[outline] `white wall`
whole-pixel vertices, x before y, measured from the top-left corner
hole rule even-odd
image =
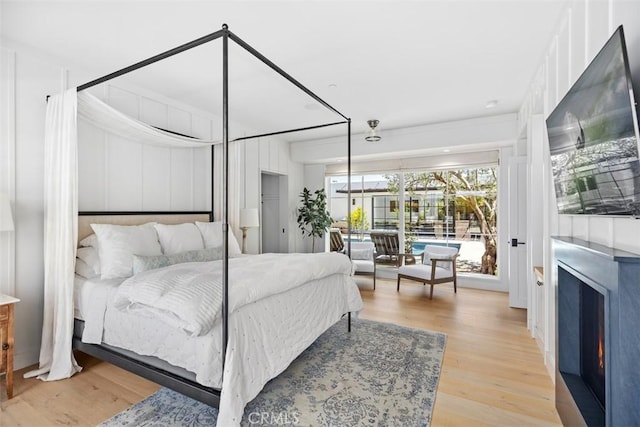
[[[168,148],[151,146],[123,139],[80,120],[78,127],[79,185],[79,211],[107,211],[130,210],[136,211],[189,210],[211,210],[211,148]],[[142,95],[140,90],[128,90],[112,85],[105,85],[93,92],[108,104],[132,117],[157,127],[195,137],[214,140],[214,128],[219,122],[218,118],[191,110],[184,106],[176,106],[175,101],[160,100],[158,96]]]
[[[297,227],[297,211],[299,196],[304,187],[303,168],[302,163],[291,161],[290,144],[285,142],[272,139],[260,139],[258,150],[260,172],[266,172],[278,175],[287,175],[288,188],[280,188],[280,194],[288,196],[288,200],[282,200],[282,205],[280,211],[281,219],[285,232],[283,238],[285,242],[288,242],[289,252],[306,252],[305,243]],[[260,175],[257,176],[257,183],[261,182]]]
[[[44,220],[43,187],[44,124],[46,96],[89,80],[88,74],[77,70],[70,71],[57,60],[43,53],[0,39],[0,191],[10,195],[15,219],[15,233],[0,233],[0,292],[14,295],[22,300],[16,307],[15,368],[19,369],[37,363],[41,339],[43,300],[43,227]],[[88,125],[80,125],[79,209],[87,210],[209,210],[211,197],[210,149],[168,149],[126,144]],[[303,183],[303,165],[291,162],[288,144],[272,138],[250,140],[235,145],[236,157],[230,168],[232,190],[236,196],[230,221],[237,237],[242,238],[236,224],[241,207],[260,207],[260,172],[264,170],[289,175],[289,211],[286,218],[290,231],[296,228],[294,211]],[[220,131],[220,120],[216,117],[164,97],[118,82],[118,86],[109,86],[91,91],[120,109],[153,125],[198,137],[215,137]],[[300,235],[290,232],[287,236],[290,251],[304,250]],[[259,251],[259,233],[250,231],[247,244],[251,254]],[[229,124],[249,134],[257,133],[233,121]]]
[[[42,322],[43,298],[43,211],[43,154],[44,113],[46,105],[45,94],[59,92],[64,88],[66,77],[64,69],[32,55],[18,53],[5,47],[0,47],[2,66],[0,72],[2,107],[0,114],[2,125],[2,154],[0,167],[2,179],[0,190],[11,195],[15,227],[15,233],[1,233],[0,241],[3,252],[0,256],[15,254],[8,267],[0,271],[0,292],[12,294],[21,300],[15,311],[15,368],[19,369],[35,362],[39,353]]]
[[[546,118],[619,25],[623,24],[637,99],[640,80],[640,2],[628,0],[575,0],[569,2],[548,49],[519,112],[519,129],[535,129],[542,117]],[[632,219],[605,217],[558,215],[550,174],[550,166],[546,132],[535,134],[528,132],[531,179],[542,179],[542,186],[531,185],[531,199],[541,205],[543,212],[547,212],[541,224],[535,225],[531,232],[545,236],[542,245],[542,260],[545,270],[545,299],[546,311],[544,344],[545,358],[550,373],[555,372],[555,309],[554,290],[556,279],[552,273],[553,257],[550,237],[555,235],[572,236],[609,246],[640,253],[640,222]]]

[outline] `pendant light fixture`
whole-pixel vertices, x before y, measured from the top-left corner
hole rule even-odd
[[[368,142],[378,142],[382,139],[377,134],[375,129],[379,123],[379,120],[368,120],[367,122],[371,129],[369,133],[364,139]]]

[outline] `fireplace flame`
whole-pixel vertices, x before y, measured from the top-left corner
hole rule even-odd
[[[604,356],[603,341],[601,337],[598,341],[598,355],[599,367],[601,370],[604,369]]]

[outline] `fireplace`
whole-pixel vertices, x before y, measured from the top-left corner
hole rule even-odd
[[[598,406],[604,414],[606,409],[605,360],[605,340],[604,295],[587,285],[583,283],[580,294],[580,343],[581,377],[588,389],[596,400]]]
[[[640,424],[640,371],[637,367],[640,357],[640,255],[621,251],[573,238],[557,237],[554,241],[554,257],[557,270],[556,296],[556,406],[564,425],[611,426]]]

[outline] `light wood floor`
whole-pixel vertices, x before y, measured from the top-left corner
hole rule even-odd
[[[358,280],[365,306],[362,317],[412,327],[441,331],[448,334],[445,354],[431,426],[510,426],[561,425],[553,401],[553,386],[542,361],[542,357],[534,340],[529,337],[526,328],[526,311],[507,308],[507,294],[461,288],[456,295],[450,285],[436,285],[433,301],[428,299],[428,289],[417,283],[403,282],[400,294],[396,292],[395,281],[378,280],[376,292],[371,291],[371,280],[360,276]],[[67,425],[92,426],[114,415],[156,391],[159,386],[111,365],[77,352],[78,361],[84,370],[67,381],[44,382],[34,379],[22,379],[23,369],[14,376],[14,398],[7,402],[4,385],[0,389],[0,426],[30,426]]]

